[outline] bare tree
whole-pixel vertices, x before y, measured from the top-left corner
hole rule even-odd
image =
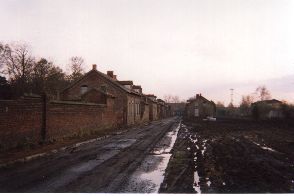
[[[164,101],[167,103],[171,103],[172,97],[172,95],[168,94],[169,95],[164,95]]]
[[[81,57],[75,56],[70,58],[70,62],[69,65],[71,70],[71,74],[69,75],[69,79],[71,82],[75,81],[79,79],[83,76],[84,72],[83,66],[84,64],[84,59]]]
[[[224,108],[225,107],[223,102],[219,101],[217,101],[216,106],[218,108]]]
[[[34,59],[31,54],[29,47],[25,44],[13,44],[9,45],[1,46],[1,65],[2,63],[1,73],[8,75],[9,81],[12,85],[13,89],[15,95],[18,96],[30,90],[30,86],[29,83],[31,82],[33,69],[34,65]]]
[[[0,45],[0,69],[2,72],[2,68],[4,65],[5,50],[5,44],[4,46],[1,42]]]
[[[13,44],[15,45],[5,46],[4,53],[2,56],[3,60],[2,59],[4,66],[5,64],[4,73],[8,74],[10,79],[20,79],[23,81],[25,81],[29,79],[31,74],[33,70],[34,63],[34,59],[31,55],[31,53],[29,47],[25,44]]]
[[[253,104],[254,98],[252,95],[243,95],[242,98],[240,106],[240,110],[241,114],[245,115],[249,115],[250,113],[250,109],[252,102]]]
[[[180,103],[180,99],[179,96],[172,96],[172,100],[171,98],[172,103]]]
[[[271,99],[271,96],[270,91],[265,87],[267,86],[259,86],[256,90],[255,92],[260,100],[262,101],[264,100]]]
[[[180,103],[181,102],[179,96],[174,95],[176,96],[172,95],[168,94],[169,95],[164,95],[164,101],[167,103]]]

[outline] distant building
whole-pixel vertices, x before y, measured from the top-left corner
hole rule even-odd
[[[215,117],[216,113],[216,106],[214,102],[208,100],[200,94],[196,94],[196,97],[191,99],[187,100],[186,109],[185,107],[186,116],[189,118],[197,118],[202,119],[208,117]]]
[[[149,95],[144,95],[147,97],[147,101],[149,105],[149,117],[150,121],[156,120],[160,119],[158,117],[158,105],[156,97],[157,98],[156,96],[152,94],[147,94]]]
[[[184,115],[185,107],[186,103],[168,103],[169,107],[170,105],[171,115],[176,116],[182,116]]]
[[[284,118],[283,109],[283,102],[280,101],[275,99],[271,99],[273,100],[268,100],[258,101],[251,104],[252,113],[253,117],[260,119],[272,119],[276,118],[276,119],[280,118]]]

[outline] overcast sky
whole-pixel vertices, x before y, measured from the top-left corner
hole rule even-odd
[[[48,58],[65,69],[68,59],[72,56],[82,56],[86,61],[85,71],[91,70],[91,64],[97,64],[99,71],[113,70],[120,80],[133,80],[135,84],[142,85],[144,93],[153,93],[162,99],[165,94],[179,95],[182,99],[186,99],[198,93],[214,101],[222,101],[228,104],[230,100],[230,88],[234,88],[234,103],[238,105],[241,95],[252,93],[258,85],[266,85],[271,92],[273,98],[285,99],[294,104],[294,0],[138,0],[21,0],[0,0],[0,16],[1,20],[0,41],[7,43],[14,41],[20,41],[28,43],[31,47],[35,56]]]

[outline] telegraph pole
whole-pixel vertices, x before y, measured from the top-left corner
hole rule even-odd
[[[233,107],[233,97],[234,89],[232,88],[230,89],[231,93],[230,94],[231,98],[231,102],[230,102]]]

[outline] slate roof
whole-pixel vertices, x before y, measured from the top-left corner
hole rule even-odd
[[[88,72],[81,78],[70,85],[63,90],[62,92],[64,92],[64,91],[69,89],[85,78],[92,73],[93,73],[93,72],[106,79],[113,84],[122,90],[130,94],[139,95],[137,96],[142,96],[142,94],[132,90],[133,89],[129,89],[123,86],[120,82],[126,82],[124,81],[118,81],[112,78],[106,74],[103,73],[95,69],[93,69]],[[129,81],[127,82],[131,82],[133,81]]]
[[[282,102],[278,100],[274,99],[270,99],[272,100],[268,100],[258,101],[251,104],[263,104],[261,103],[268,104],[273,104],[277,103],[282,104]]]

